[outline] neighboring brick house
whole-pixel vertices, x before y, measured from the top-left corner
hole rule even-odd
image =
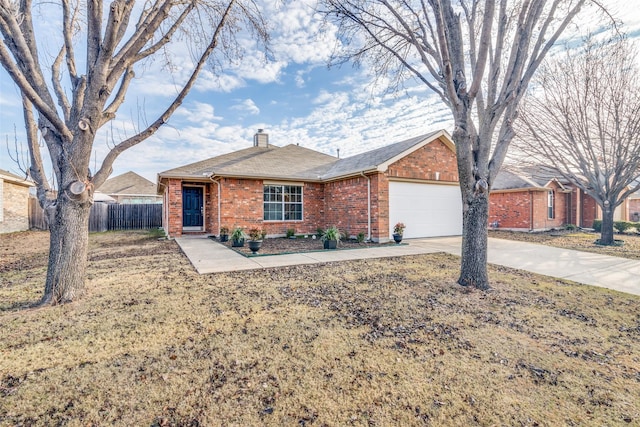
[[[572,224],[586,228],[593,227],[593,220],[601,218],[601,211],[593,198],[581,190],[570,185],[565,181],[545,172],[540,172],[545,168],[541,168],[534,172],[501,170],[494,181],[490,195],[489,226],[494,227],[522,231],[540,231],[560,227],[567,224]],[[629,219],[629,198],[616,210],[615,219]]]
[[[115,199],[114,201],[121,204],[149,204],[162,203],[162,196],[157,194],[156,188],[156,184],[133,172],[130,171],[123,174],[107,179],[104,183],[96,192],[102,201],[110,202],[109,198]],[[106,195],[110,197],[102,197],[101,194]]]
[[[0,169],[0,233],[5,233],[29,230],[29,189],[35,185],[32,181],[28,180],[6,171]]]
[[[292,144],[280,148],[269,143],[268,135],[260,130],[255,136],[252,147],[163,172],[158,175],[158,192],[163,195],[163,224],[168,235],[173,237],[188,233],[219,234],[220,227],[263,227],[271,237],[283,235],[291,227],[299,234],[314,234],[317,229],[335,225],[352,236],[362,233],[376,241],[389,241],[394,224],[401,221],[406,224],[405,237],[419,237],[441,235],[460,235],[462,230],[462,212],[454,145],[446,132],[440,131],[414,138],[347,158],[341,159]]]

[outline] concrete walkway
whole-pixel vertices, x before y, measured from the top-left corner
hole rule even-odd
[[[490,238],[489,243],[488,259],[490,263],[514,268],[585,284],[603,287],[640,296],[640,261],[552,247],[544,245]],[[249,257],[243,256],[204,236],[185,236],[175,240],[200,274],[227,272],[294,265],[322,263],[334,261],[388,257],[443,252],[460,255],[461,237],[452,237],[404,240],[406,245],[392,245],[375,248],[354,249],[335,251],[323,251],[295,254]]]

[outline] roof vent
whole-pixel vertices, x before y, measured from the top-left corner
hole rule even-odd
[[[254,135],[253,146],[256,147],[260,147],[267,148],[269,145],[268,138],[268,134],[264,133],[264,129],[258,129],[258,132]]]

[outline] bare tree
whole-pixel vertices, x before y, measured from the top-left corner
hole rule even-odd
[[[51,235],[48,269],[42,304],[61,303],[74,300],[84,289],[88,242],[88,219],[94,191],[106,180],[118,155],[154,134],[181,104],[207,62],[218,62],[241,53],[237,37],[244,30],[265,44],[268,37],[257,6],[252,0],[159,0],[136,3],[132,0],[114,0],[106,6],[102,0],[64,0],[33,5],[31,0],[0,0],[0,62],[21,91],[31,164],[30,173],[37,185],[38,200],[48,215]],[[116,143],[93,176],[89,170],[92,148],[98,130],[115,117],[134,78],[134,70],[144,61],[155,57],[170,58],[171,43],[187,43],[195,50],[199,49],[192,71],[173,100],[169,101],[166,109],[155,121],[135,135]],[[55,41],[55,36],[39,30],[42,26],[34,26],[34,16],[39,12],[60,21],[60,46],[56,57],[51,60],[48,69],[43,66],[47,58],[37,50],[43,43]],[[50,155],[58,191],[56,196],[46,176],[38,139],[40,134]]]
[[[324,0],[327,19],[338,24],[346,51],[340,60],[371,61],[378,76],[394,76],[396,83],[411,75],[431,90],[451,109],[455,126],[452,136],[455,143],[463,205],[463,233],[461,270],[458,283],[465,286],[471,285],[481,289],[488,288],[487,255],[488,196],[492,183],[502,164],[514,134],[513,123],[517,116],[519,105],[534,73],[550,49],[588,0]]]
[[[640,189],[640,80],[638,76],[637,55],[625,38],[617,37],[612,40],[599,43],[589,38],[579,52],[567,51],[565,55],[557,59],[547,61],[542,67],[530,94],[526,99],[518,123],[518,139],[514,143],[524,155],[519,160],[520,164],[546,164],[574,185],[593,197],[602,210],[601,244],[612,244],[614,211],[630,194]]]

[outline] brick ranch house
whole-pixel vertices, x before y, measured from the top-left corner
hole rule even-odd
[[[501,170],[494,181],[490,195],[489,226],[494,227],[519,231],[538,231],[547,230],[568,224],[572,224],[586,228],[592,228],[594,219],[602,219],[601,210],[593,198],[579,189],[568,184],[561,179],[538,170],[534,172]],[[634,220],[634,212],[638,212],[640,203],[634,206],[634,199],[630,197],[617,208],[614,214],[614,220]]]
[[[36,186],[33,182],[4,170],[0,170],[0,233],[5,233],[29,230],[29,194],[30,188]]]
[[[292,144],[280,147],[270,144],[268,135],[259,129],[251,147],[166,171],[158,174],[158,193],[163,195],[163,227],[169,236],[174,237],[189,233],[205,233],[218,235],[221,227],[263,227],[270,237],[283,236],[290,227],[298,234],[311,234],[322,228],[335,225],[352,237],[360,233],[375,241],[389,241],[395,222],[406,223],[405,237],[460,235],[462,230],[461,202],[454,145],[445,130],[410,139],[350,157],[342,159]]]

